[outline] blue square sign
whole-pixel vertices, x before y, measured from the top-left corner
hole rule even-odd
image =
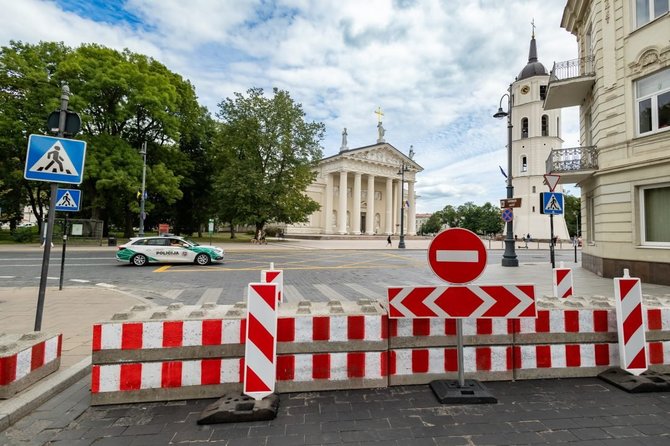
[[[29,138],[24,174],[24,178],[30,180],[74,184],[82,184],[86,147],[86,141],[63,138],[58,138],[32,134]]]
[[[562,215],[564,212],[564,201],[562,193],[554,192],[544,192],[540,194],[542,203],[541,213],[549,215]]]
[[[80,210],[80,203],[81,191],[77,189],[64,189],[58,188],[56,195],[56,201],[55,210],[57,211],[74,212]]]

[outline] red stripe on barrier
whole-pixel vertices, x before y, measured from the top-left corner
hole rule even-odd
[[[45,357],[45,340],[33,346],[31,353],[31,371],[36,369],[44,365]]]
[[[430,336],[430,319],[412,319],[412,334],[415,336]]]
[[[388,319],[388,335],[391,337],[397,337],[398,335],[398,331],[397,326],[399,319]],[[413,320],[417,320],[419,319],[415,319]]]
[[[629,362],[628,368],[635,369],[646,369],[647,367],[646,353],[644,348],[642,348],[638,353],[633,360]]]
[[[520,320],[518,319],[508,319],[507,322],[507,330],[508,334],[519,333],[520,333]]]
[[[593,310],[593,320],[594,332],[608,332],[608,310]]]
[[[664,364],[664,359],[663,342],[652,342],[648,344],[649,350],[649,360],[650,364]]]
[[[330,340],[330,318],[326,316],[322,316],[318,317],[314,317],[312,331],[314,341],[325,341]]]
[[[221,378],[221,369],[222,359],[203,359],[201,362],[201,385],[215,385],[220,384]]]
[[[445,335],[456,335],[456,320],[454,319],[445,319]]]
[[[240,334],[239,332],[240,342],[242,344],[246,343],[246,326],[247,322],[246,319],[242,319],[241,321],[240,319]]]
[[[277,330],[277,342],[293,342],[295,339],[295,318],[281,318],[276,322],[278,323]]]
[[[397,354],[395,350],[392,350],[388,353],[390,353],[388,357],[389,359],[388,363],[389,363],[388,371],[390,375],[395,375],[397,372]]]
[[[489,335],[493,333],[493,325],[492,327],[493,320],[491,319],[476,319],[476,334],[481,335]]]
[[[384,339],[388,339],[389,335],[389,329],[388,325],[389,321],[387,315],[382,315],[381,322],[381,338]]]
[[[295,377],[295,355],[289,355],[287,356],[277,356],[277,372],[276,376],[277,380],[288,381],[292,381]]]
[[[476,348],[476,370],[481,371],[487,371],[491,370],[491,351],[490,347],[484,347],[480,348]]]
[[[458,371],[458,361],[457,350],[452,348],[448,348],[450,349],[445,349],[444,353],[445,361],[444,367],[445,371],[454,372]]]
[[[256,374],[251,367],[246,367],[246,382],[244,388],[245,392],[270,392],[271,390],[267,384]]]
[[[547,310],[541,310],[537,312],[537,317],[535,320],[535,329],[536,333],[546,333],[550,332],[550,328],[549,311]]]
[[[633,308],[628,316],[623,323],[623,333],[624,343],[627,344],[632,336],[642,327],[642,311],[641,304],[639,304],[634,308]],[[634,368],[631,365],[630,368]]]
[[[565,332],[569,332],[578,333],[580,328],[579,319],[579,312],[576,310],[564,310],[564,318]]]
[[[60,357],[62,352],[62,343],[63,337],[61,333],[58,337],[57,356]]]
[[[138,349],[142,348],[143,340],[143,323],[139,322],[135,323],[126,323],[122,324],[121,349]]]
[[[662,330],[662,322],[661,309],[647,309],[647,330]]]
[[[135,363],[131,364],[121,364],[120,368],[119,387],[120,391],[124,391],[139,390],[141,387],[142,365],[141,363]]]
[[[536,346],[536,364],[537,368],[549,368],[552,366],[551,353],[551,347],[547,345],[542,346]]]
[[[257,346],[259,351],[271,362],[273,362],[274,354],[274,336],[255,318],[253,314],[248,314],[249,334],[249,342]]]
[[[91,393],[99,393],[100,383],[100,366],[98,365],[93,365],[91,371]],[[0,383],[1,385],[1,380]]]
[[[172,361],[168,362],[162,362],[161,384],[161,388],[181,387],[182,363],[181,361]]]
[[[594,346],[595,354],[595,364],[598,366],[606,366],[610,364],[609,351],[609,344],[597,344]]]
[[[222,342],[222,320],[203,320],[202,325],[202,345],[220,345]]]
[[[178,347],[182,346],[183,332],[183,321],[163,321],[163,347]]]
[[[581,367],[581,345],[566,345],[566,367]]]
[[[101,334],[102,328],[100,324],[94,324],[93,326],[92,351],[97,351],[101,350]]]
[[[313,367],[312,371],[312,375],[313,379],[330,379],[330,354],[314,354],[312,360]]]
[[[625,300],[625,299],[628,295],[630,291],[639,281],[638,279],[623,279],[623,278],[619,280],[621,296],[620,297],[621,301]]]
[[[420,350],[412,350],[412,355],[411,364],[413,373],[425,373],[428,371],[429,357],[429,352],[425,349]]]
[[[347,353],[347,374],[349,378],[365,378],[365,362],[366,352],[353,352],[351,353]]]
[[[365,316],[347,316],[347,332],[348,340],[361,340],[365,338]]]
[[[16,366],[17,356],[15,353],[14,355],[5,357],[0,359],[0,385],[4,385],[8,384],[16,379]]]
[[[388,376],[389,362],[389,356],[387,351],[383,351],[381,352],[380,365],[380,376],[384,377]]]
[[[244,381],[245,360],[243,356],[239,361],[239,371],[238,382],[243,383]]]

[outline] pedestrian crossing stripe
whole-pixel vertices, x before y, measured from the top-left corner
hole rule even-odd
[[[33,165],[29,170],[31,172],[42,172],[73,176],[79,176],[78,172],[60,141],[56,141]]]
[[[71,195],[69,191],[66,191],[60,199],[56,204],[56,207],[74,208],[78,208],[77,204],[74,199]]]

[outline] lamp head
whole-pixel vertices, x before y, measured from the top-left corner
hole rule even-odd
[[[498,111],[492,116],[495,118],[500,119],[504,117],[508,116],[508,113],[504,111],[503,111],[502,107],[499,107]]]

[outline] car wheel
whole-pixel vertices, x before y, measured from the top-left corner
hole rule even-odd
[[[131,262],[133,265],[138,266],[143,266],[147,264],[147,258],[145,255],[141,254],[136,254],[136,255],[132,257]]]
[[[199,253],[195,258],[195,263],[202,266],[207,265],[209,264],[211,259],[210,259],[209,255],[208,255],[204,253]]]

